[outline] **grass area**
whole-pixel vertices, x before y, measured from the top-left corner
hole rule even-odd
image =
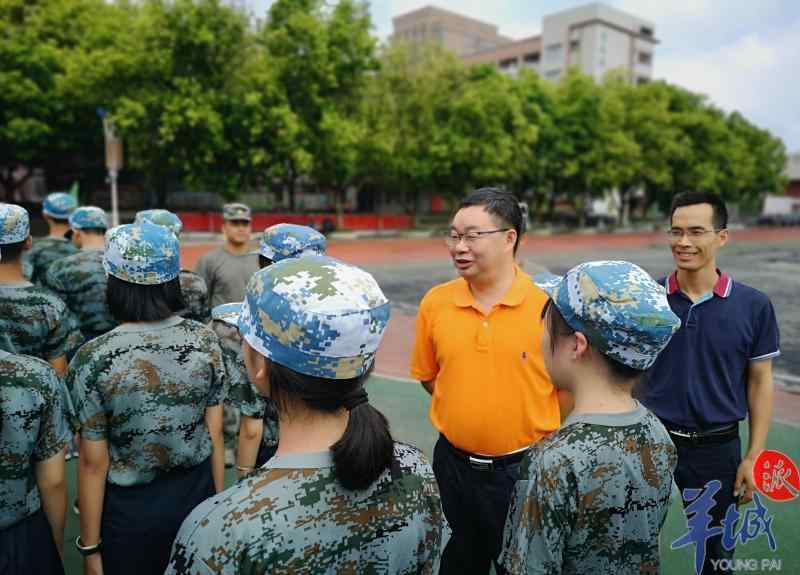
[[[395,439],[418,446],[431,458],[436,435],[428,419],[429,398],[421,387],[413,383],[392,381],[375,377],[368,384],[371,400],[389,419]],[[785,503],[765,502],[773,518],[773,530],[778,546],[775,552],[770,550],[763,536],[737,549],[736,559],[756,559],[760,568],[762,559],[777,559],[782,562],[780,572],[786,574],[800,573],[800,528],[800,499]],[[666,575],[684,575],[693,573],[693,546],[674,551],[669,549],[670,543],[686,532],[686,523],[676,490],[661,539],[663,557],[662,572]],[[797,428],[773,422],[768,442],[769,447],[786,453],[800,464],[800,444],[797,440]],[[65,550],[66,575],[77,575],[82,573],[82,560],[72,544],[78,533],[78,517],[70,512],[68,517]],[[68,462],[70,501],[75,497],[75,462]],[[226,475],[226,485],[234,482],[234,473],[229,469]],[[747,573],[762,573],[758,570]],[[746,436],[742,442],[746,446]]]

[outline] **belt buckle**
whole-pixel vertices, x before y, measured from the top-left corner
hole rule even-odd
[[[471,466],[475,469],[481,471],[493,471],[493,461],[490,459],[484,459],[471,456],[468,456],[468,460]]]
[[[674,430],[669,430],[669,433],[676,436],[683,438],[690,439],[695,439],[697,436],[697,434],[693,432],[688,432],[686,433]]]

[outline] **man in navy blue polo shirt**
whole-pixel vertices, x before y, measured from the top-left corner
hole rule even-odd
[[[682,320],[682,325],[649,372],[643,401],[663,422],[677,448],[678,458],[675,480],[681,492],[688,488],[703,488],[712,480],[721,481],[721,489],[715,494],[716,506],[711,510],[712,526],[721,524],[729,505],[746,503],[752,499],[754,461],[765,446],[771,416],[773,395],[772,360],[780,354],[778,327],[773,307],[767,295],[741,283],[716,268],[716,253],[728,240],[726,205],[718,195],[707,193],[686,193],[675,196],[671,210],[671,226],[668,233],[676,271],[663,280],[672,310]],[[714,569],[721,558],[732,558],[733,552],[722,548],[720,535],[707,540],[703,574],[728,572]],[[743,459],[737,424],[749,416],[749,444]]]

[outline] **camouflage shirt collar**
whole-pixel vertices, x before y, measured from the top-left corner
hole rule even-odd
[[[333,461],[332,452],[329,450],[324,452],[300,453],[284,455],[274,455],[261,469],[319,469],[333,467]]]
[[[639,423],[648,413],[647,409],[635,399],[636,407],[631,411],[619,413],[581,413],[569,415],[562,425],[562,428],[575,423],[583,423],[608,427],[623,427]]]
[[[153,322],[129,323],[118,326],[114,331],[131,333],[134,332],[143,332],[154,331],[175,326],[184,321],[184,318],[176,315],[174,315],[164,320]]]

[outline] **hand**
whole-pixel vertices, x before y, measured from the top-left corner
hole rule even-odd
[[[84,575],[103,575],[102,556],[100,552],[84,557]]]
[[[752,501],[755,488],[753,473],[754,465],[754,460],[746,457],[741,462],[738,468],[736,478],[734,485],[734,496],[739,496],[738,505],[743,505]]]

